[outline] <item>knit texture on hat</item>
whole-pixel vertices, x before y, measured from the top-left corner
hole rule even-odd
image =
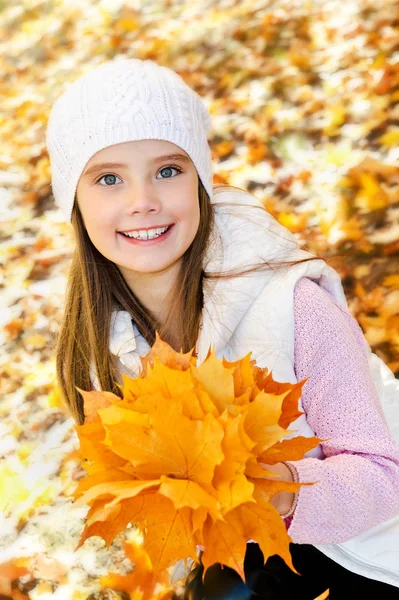
[[[66,219],[70,222],[77,184],[86,165],[92,156],[102,149],[118,143],[148,139],[164,140],[174,143],[188,154],[208,195],[212,199],[212,166],[211,153],[207,140],[211,127],[210,115],[200,96],[189,87],[177,73],[150,60],[130,59],[119,57],[92,69],[70,85],[54,105],[50,114],[47,131],[47,144],[52,170],[52,189],[56,204],[64,213]]]

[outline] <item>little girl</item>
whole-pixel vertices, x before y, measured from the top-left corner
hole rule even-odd
[[[398,386],[390,370],[370,351],[355,320],[349,315],[339,275],[321,260],[298,248],[295,238],[270,215],[256,199],[242,189],[212,185],[212,162],[207,138],[211,125],[209,113],[200,97],[174,72],[149,60],[119,58],[96,67],[69,86],[55,104],[50,115],[47,138],[52,170],[52,185],[55,201],[75,230],[76,241],[65,311],[57,349],[57,373],[63,394],[78,425],[84,422],[82,399],[76,388],[108,390],[120,395],[121,373],[138,376],[141,357],[148,352],[157,332],[176,350],[194,351],[200,365],[212,345],[219,357],[236,360],[251,352],[258,365],[272,370],[275,380],[293,382],[307,378],[300,406],[304,413],[295,423],[295,435],[318,436],[326,441],[301,460],[277,464],[273,470],[287,481],[318,482],[301,488],[298,494],[280,493],[272,501],[288,525],[294,564],[302,576],[295,575],[275,556],[265,563],[256,543],[248,544],[245,566],[248,582],[245,586],[232,570],[214,565],[202,583],[201,564],[188,576],[186,598],[313,598],[330,587],[330,599],[360,598],[363,591],[399,599],[399,448]]]

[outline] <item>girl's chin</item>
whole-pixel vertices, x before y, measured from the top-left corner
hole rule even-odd
[[[122,275],[127,276],[130,274],[140,277],[141,276],[156,276],[157,274],[161,274],[171,270],[174,267],[180,262],[180,258],[169,261],[162,260],[162,261],[157,262],[153,261],[150,265],[148,259],[142,263],[138,262],[131,264],[118,265]]]

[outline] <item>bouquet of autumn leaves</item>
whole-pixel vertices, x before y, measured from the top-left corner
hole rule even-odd
[[[84,398],[85,424],[76,428],[80,442],[79,452],[89,476],[80,480],[74,495],[79,505],[88,504],[90,508],[78,548],[91,536],[100,535],[108,545],[130,524],[136,525],[143,534],[143,548],[148,564],[144,571],[153,588],[156,581],[165,580],[165,570],[181,559],[196,558],[197,546],[203,546],[202,562],[205,570],[214,563],[221,563],[234,569],[244,578],[243,566],[247,539],[257,541],[265,558],[278,553],[293,569],[289,549],[290,540],[283,521],[269,500],[280,491],[298,492],[300,484],[282,481],[261,464],[272,465],[285,460],[297,460],[321,441],[317,437],[285,439],[289,426],[299,415],[298,402],[304,382],[293,384],[275,382],[267,369],[258,368],[248,355],[236,362],[220,361],[212,351],[200,367],[191,354],[177,353],[157,336],[154,346],[142,362],[142,373],[136,380],[123,375],[123,399],[109,392],[81,392]]]

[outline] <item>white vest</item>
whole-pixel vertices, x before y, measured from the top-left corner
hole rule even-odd
[[[197,345],[198,365],[203,362],[211,345],[215,348],[216,354],[231,361],[236,360],[251,352],[259,367],[267,367],[278,381],[296,383],[294,368],[294,288],[299,278],[306,277],[315,280],[343,306],[347,306],[339,275],[322,260],[314,260],[282,269],[273,269],[273,262],[294,261],[310,257],[309,253],[299,249],[294,236],[271,216],[254,197],[244,191],[219,188],[214,191],[215,230],[204,263],[205,272],[237,271],[267,261],[272,268],[228,279],[204,280],[204,307]],[[351,571],[399,587],[399,516],[343,543],[316,546],[321,552]],[[132,324],[129,314],[124,311],[114,311],[112,316],[110,351],[118,357],[120,370],[137,377],[140,367],[140,357],[148,352],[149,346]],[[380,359],[370,351],[369,363],[390,430],[399,445],[399,383]],[[313,432],[303,414],[291,426],[295,431],[294,435],[313,436]],[[308,456],[323,457],[320,447],[310,452]],[[245,204],[243,208],[227,204]],[[96,378],[93,371],[93,379],[97,389]]]

